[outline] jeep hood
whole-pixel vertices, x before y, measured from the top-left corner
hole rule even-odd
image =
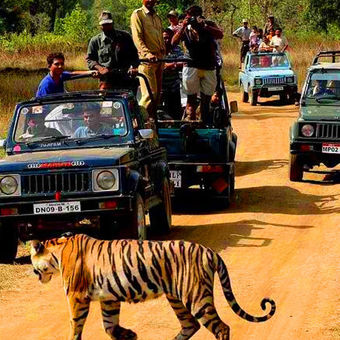
[[[96,148],[90,149],[64,150],[48,151],[42,151],[31,153],[24,153],[15,155],[7,156],[4,159],[0,160],[0,172],[17,171],[34,168],[34,165],[44,163],[69,162],[73,163],[72,167],[76,167],[79,166],[83,168],[91,167],[110,166],[124,164],[131,162],[134,157],[134,149],[126,147],[121,147],[117,148],[105,148],[100,149]]]
[[[267,69],[262,69],[260,70],[256,69],[252,69],[251,72],[248,72],[254,77],[270,77],[289,76],[293,76],[294,74],[293,70],[289,69],[277,69],[269,68]]]
[[[340,106],[330,105],[308,105],[306,106],[301,108],[300,112],[303,119],[308,120],[333,120],[340,121]]]

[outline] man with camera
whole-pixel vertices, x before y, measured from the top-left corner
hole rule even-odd
[[[186,11],[186,16],[183,21],[181,29],[175,34],[172,40],[173,45],[178,44],[182,39],[186,49],[186,55],[190,60],[183,68],[183,86],[188,98],[187,100],[186,113],[190,120],[196,120],[197,98],[198,93],[200,93],[200,103],[201,119],[205,124],[209,124],[211,117],[209,117],[209,108],[211,97],[216,89],[217,81],[216,73],[217,59],[217,44],[215,40],[222,39],[223,35],[222,31],[214,22],[206,20],[203,16],[202,8],[196,5],[189,7]]]

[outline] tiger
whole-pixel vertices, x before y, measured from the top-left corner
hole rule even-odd
[[[77,340],[81,339],[84,324],[89,313],[90,301],[100,301],[104,329],[111,339],[128,340],[138,339],[136,333],[119,325],[119,318],[121,302],[136,303],[155,298],[165,294],[181,325],[181,330],[173,340],[189,340],[199,329],[202,323],[219,340],[230,340],[230,327],[221,320],[216,311],[213,298],[214,275],[217,271],[222,286],[224,295],[232,310],[240,317],[251,322],[263,322],[271,318],[276,310],[276,303],[271,298],[264,298],[260,305],[265,312],[268,302],[271,307],[267,315],[258,317],[250,315],[239,306],[232,291],[230,280],[225,263],[219,255],[211,249],[197,243],[178,240],[163,241],[139,240],[99,240],[83,234],[72,235],[44,241],[31,240],[30,251],[33,268],[41,283],[49,282],[54,274],[61,273],[63,284],[69,307],[71,328],[69,339]]]

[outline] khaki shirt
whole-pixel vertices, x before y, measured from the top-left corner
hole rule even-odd
[[[152,13],[144,6],[136,10],[132,13],[131,18],[131,28],[133,40],[137,48],[138,52],[140,58],[150,58],[154,56],[158,58],[163,58],[165,54],[165,45],[163,37],[163,28],[162,23],[160,17],[156,13]]]

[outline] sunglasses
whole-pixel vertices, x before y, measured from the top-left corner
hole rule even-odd
[[[64,62],[58,63],[60,62],[56,62],[52,64],[55,66],[64,66]]]

